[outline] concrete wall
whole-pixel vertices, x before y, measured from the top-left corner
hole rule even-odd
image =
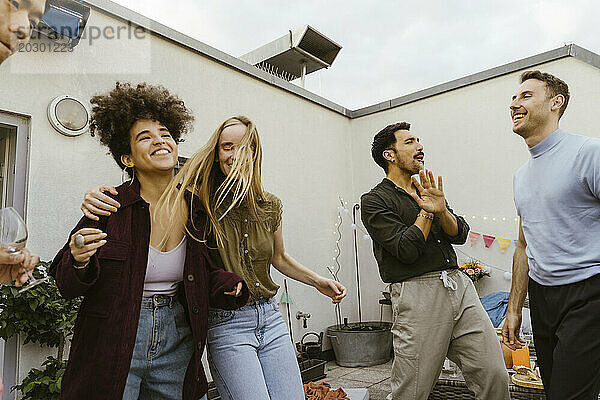
[[[425,154],[425,166],[436,174],[443,176],[446,196],[452,208],[458,213],[465,216],[473,231],[498,237],[518,239],[518,224],[513,200],[512,179],[514,173],[530,156],[523,139],[512,132],[508,109],[511,97],[519,85],[520,72],[507,75],[385,111],[352,120],[352,137],[355,198],[366,192],[383,178],[384,173],[373,161],[370,154],[370,146],[374,135],[388,124],[401,121],[412,122],[411,131],[421,138]],[[600,137],[594,123],[594,112],[600,105],[600,73],[597,68],[573,58],[567,58],[541,65],[535,68],[554,74],[567,82],[572,96],[566,112],[561,121],[561,128],[579,134]],[[467,259],[460,251],[498,268],[491,271],[492,276],[477,283],[480,295],[496,291],[509,291],[511,283],[503,278],[503,272],[512,270],[513,244],[502,254],[496,240],[488,250],[481,239],[473,248],[470,244],[456,247],[463,260]],[[377,267],[369,244],[362,244],[361,253],[363,292],[374,293],[362,302],[369,316],[379,312],[376,293],[385,286],[376,276]]]

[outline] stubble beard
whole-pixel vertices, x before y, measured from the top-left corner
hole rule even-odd
[[[412,162],[401,161],[399,166],[401,170],[411,176],[418,174],[419,172],[423,167],[420,163],[416,162],[414,159],[410,161]]]

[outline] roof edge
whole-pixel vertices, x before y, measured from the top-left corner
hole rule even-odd
[[[537,65],[567,57],[572,56],[600,68],[600,56],[573,44],[569,44],[562,47],[489,69],[457,79],[406,95],[352,111],[350,118],[357,118],[404,105],[430,97],[508,74]]]
[[[349,118],[352,111],[346,108],[307,90],[257,68],[239,59],[210,46],[202,42],[166,26],[118,4],[110,0],[83,0],[86,4],[95,10],[127,23],[144,29],[156,36],[187,49],[193,52],[204,56],[220,64],[288,92]]]

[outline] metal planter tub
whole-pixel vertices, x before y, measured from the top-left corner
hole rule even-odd
[[[391,328],[392,324],[388,322],[364,322],[360,323],[352,323],[345,325],[334,325],[327,328],[327,336],[330,340],[336,357],[337,364],[347,367],[369,366],[381,364],[388,362],[392,357],[392,339]]]

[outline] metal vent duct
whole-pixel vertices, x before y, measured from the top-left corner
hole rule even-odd
[[[323,68],[328,68],[334,61],[342,47],[310,26],[307,25],[295,31],[291,31],[287,34],[240,57],[244,61],[289,81],[299,78]]]

